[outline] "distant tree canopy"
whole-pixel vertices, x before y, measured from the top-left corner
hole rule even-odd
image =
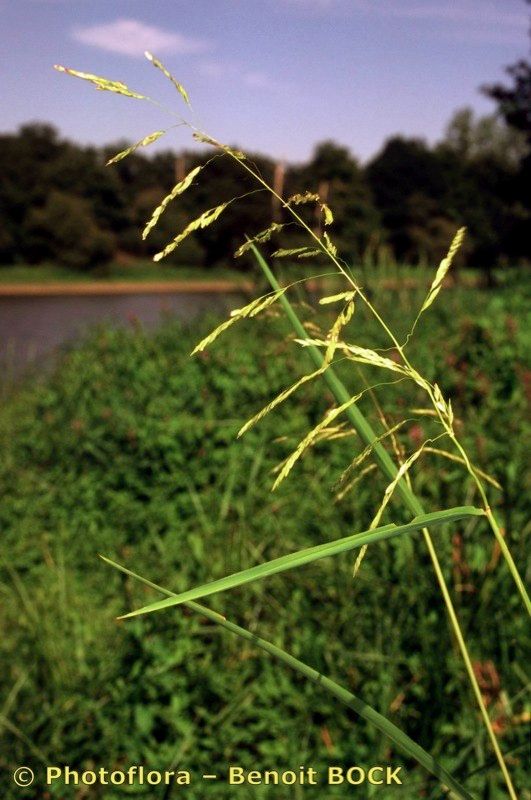
[[[523,133],[527,139],[528,143],[531,144],[531,64],[527,60],[522,59],[505,69],[513,84],[509,86],[499,84],[483,87],[483,92],[498,104],[500,112],[509,126]],[[528,31],[531,38],[531,24]],[[531,4],[531,0],[526,0],[527,4]]]
[[[155,207],[185,173],[212,156],[212,152],[158,152],[152,156],[137,152],[107,168],[105,162],[128,144],[123,142],[103,148],[83,147],[61,139],[54,128],[43,123],[22,126],[17,133],[0,135],[0,264],[53,262],[88,270],[116,258],[131,259],[150,258],[202,211],[232,197],[249,196],[231,205],[215,224],[186,239],[169,258],[176,264],[208,266],[227,263],[247,233],[251,235],[268,226],[273,218],[289,221],[267,193],[258,189],[230,157],[213,158],[200,180],[169,207],[145,242],[139,233]],[[261,154],[249,156],[270,184],[280,180],[284,196],[307,190],[318,193],[334,210],[333,236],[342,256],[350,262],[367,261],[367,254],[390,253],[398,260],[412,264],[439,260],[457,227],[465,224],[470,231],[464,256],[468,264],[488,270],[499,264],[526,262],[531,258],[529,238],[525,233],[531,221],[531,200],[525,171],[529,169],[529,130],[521,122],[525,115],[505,111],[504,100],[499,102],[502,115],[476,118],[470,109],[460,109],[452,119],[442,142],[431,148],[421,140],[393,136],[367,165],[362,166],[346,148],[329,141],[318,144],[310,161],[301,165],[279,165]],[[294,226],[286,226],[277,246],[294,247],[305,242]],[[300,206],[302,215],[317,232],[323,222],[313,206]],[[242,259],[242,270],[250,263]]]

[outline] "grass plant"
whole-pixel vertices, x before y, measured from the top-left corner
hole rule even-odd
[[[483,472],[475,467],[461,439],[450,399],[445,398],[437,381],[420,372],[410,354],[417,326],[435,301],[466,232],[458,230],[447,254],[443,259],[411,329],[402,340],[394,332],[356,278],[352,268],[339,257],[328,229],[333,223],[333,211],[312,191],[285,199],[276,194],[242,152],[220,142],[180,119],[178,124],[188,124],[195,139],[214,148],[217,154],[234,159],[255,181],[259,191],[270,192],[283,210],[284,218],[246,240],[235,255],[252,251],[271,287],[271,291],[238,310],[199,343],[194,352],[202,352],[224,332],[240,321],[271,312],[277,302],[284,310],[296,336],[295,344],[308,353],[315,369],[271,401],[251,422],[257,422],[307,383],[321,377],[336,402],[303,438],[280,466],[273,487],[278,487],[308,450],[319,442],[357,435],[361,449],[344,470],[349,477],[370,457],[387,481],[381,500],[374,510],[369,533],[347,538],[350,546],[362,548],[354,566],[358,575],[366,547],[391,535],[399,536],[420,527],[465,669],[509,797],[518,797],[495,733],[429,526],[459,516],[481,516],[487,521],[526,611],[531,612],[530,600],[511,551],[489,501]],[[191,608],[241,637],[250,640],[303,675],[318,680],[321,686],[375,724],[381,731],[438,778],[456,797],[470,797],[466,788],[421,747],[365,703],[276,646],[265,641],[191,600],[223,588],[230,588],[303,563],[310,553],[303,551],[226,578],[213,585],[176,594],[122,567],[128,574],[167,595],[169,599],[137,610],[134,615],[157,610],[182,602],[194,603]],[[311,258],[326,256],[334,272],[344,280],[344,290],[320,301],[341,306],[328,328],[302,322],[288,298],[289,286],[281,286],[257,247],[269,242],[286,224],[297,224],[308,236],[308,245],[291,249],[276,248],[273,259],[296,258],[311,264]],[[428,515],[414,490],[411,473],[422,457],[435,452],[460,464],[470,481],[480,508],[445,509]],[[394,436],[403,419],[391,427],[377,400],[383,385],[373,377],[383,371],[392,375],[385,391],[393,391],[404,382],[412,382],[424,397],[425,406],[415,410],[415,419],[422,418],[428,430],[413,452],[404,453]],[[346,337],[358,305],[364,306],[388,339],[383,346],[352,344]],[[164,258],[193,232],[215,223],[230,204],[245,200],[246,195],[229,199],[192,220],[155,257],[156,262]],[[111,91],[135,99],[149,99],[121,83],[62,67],[58,69],[93,83],[98,89]],[[191,186],[201,170],[197,168],[176,185],[147,222],[143,236],[147,236],[168,205]],[[350,365],[358,381],[360,365],[364,367],[361,390],[353,393],[335,371],[340,363]],[[412,517],[405,525],[379,526],[384,515],[401,513],[391,501],[398,500]],[[317,232],[306,220],[302,209],[309,205],[321,209],[322,225]],[[188,94],[155,57],[147,55],[152,64],[171,80],[184,102],[189,106]],[[322,557],[346,545],[346,539],[313,550],[311,556]],[[359,402],[365,396],[373,400],[375,423],[370,423]],[[158,130],[116,157],[121,158],[164,134]]]

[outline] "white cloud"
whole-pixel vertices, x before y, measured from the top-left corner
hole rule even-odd
[[[175,54],[188,54],[201,52],[208,48],[208,42],[190,37],[133,19],[121,18],[111,23],[73,28],[72,35],[76,41],[103,49],[112,52],[142,58],[145,50],[160,54],[168,53]]]

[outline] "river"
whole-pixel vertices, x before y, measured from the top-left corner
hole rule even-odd
[[[49,363],[50,359],[62,346],[69,345],[80,339],[93,327],[99,324],[126,325],[137,321],[149,329],[155,328],[167,316],[176,317],[184,322],[207,313],[226,314],[241,302],[242,294],[235,290],[227,292],[211,291],[206,288],[199,291],[156,292],[152,291],[103,294],[52,294],[0,296],[0,361],[4,378],[19,375],[31,367],[40,367],[41,363]]]

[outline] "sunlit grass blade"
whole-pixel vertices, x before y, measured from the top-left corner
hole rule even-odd
[[[275,559],[175,595],[171,598],[154,603],[124,615],[123,618],[138,616],[156,611],[243,585],[256,580],[261,580],[278,573],[303,566],[312,562],[381,541],[419,530],[428,525],[439,525],[475,516],[485,516],[483,511],[470,506],[465,506],[435,512],[418,517],[401,526],[391,524],[297,551]],[[110,564],[117,566],[108,559],[104,558]]]
[[[373,725],[392,741],[400,751],[412,758],[434,776],[460,800],[474,800],[469,792],[434,758],[404,732],[363,700],[334,681],[293,656],[281,648],[238,625],[229,621],[222,616],[208,608],[190,600],[185,605],[230,632],[249,642],[296,671],[319,686]],[[169,597],[173,596],[172,592],[107,559],[104,559],[118,570]]]

